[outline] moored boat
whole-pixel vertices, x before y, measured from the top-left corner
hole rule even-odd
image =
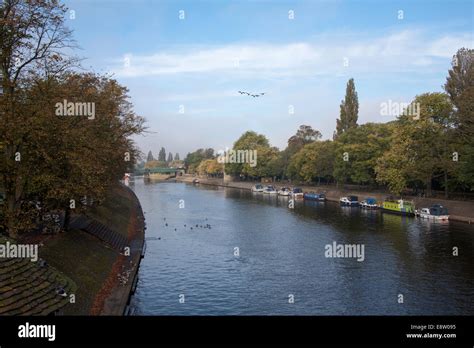
[[[264,190],[264,189],[263,185],[259,184],[257,184],[253,186],[251,190],[253,192],[263,192]]]
[[[325,201],[326,199],[326,198],[325,194],[312,192],[308,192],[303,194],[305,195],[303,196],[305,200],[318,201]]]
[[[289,196],[291,194],[291,190],[290,189],[286,187],[282,187],[278,192],[278,195],[283,196]]]
[[[302,199],[304,198],[304,194],[301,188],[293,188],[293,190],[291,192],[292,197],[295,199]]]
[[[364,200],[360,202],[360,204],[361,208],[368,209],[378,209],[379,207],[375,198],[369,197]]]
[[[277,191],[274,186],[270,185],[269,185],[264,188],[263,193],[268,194],[277,194]]]
[[[449,216],[448,209],[438,204],[434,204],[436,205],[433,205],[429,208],[422,208],[419,210],[415,210],[415,215],[420,217],[421,218],[429,219],[434,220],[445,221],[449,220]]]
[[[382,208],[384,212],[389,212],[404,215],[414,215],[415,213],[415,207],[414,203],[410,201],[406,201],[402,199],[395,199],[391,197],[388,197],[383,203]]]
[[[359,204],[358,197],[356,196],[348,196],[346,197],[341,197],[340,200],[340,204],[346,206],[358,206]]]

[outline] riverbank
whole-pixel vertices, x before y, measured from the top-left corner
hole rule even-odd
[[[474,223],[474,202],[470,201],[465,201],[447,200],[436,198],[424,198],[407,196],[405,199],[414,201],[416,207],[428,207],[434,204],[441,204],[449,209],[451,220],[465,222],[470,224]],[[328,201],[339,202],[340,197],[351,195],[355,195],[361,198],[370,197],[374,197],[379,201],[383,201],[387,195],[383,193],[355,190],[349,190],[339,189],[329,186],[299,186],[305,191],[325,192]],[[208,178],[197,177],[190,175],[184,175],[176,178],[177,181],[190,183],[197,178],[199,179],[200,184],[250,190],[255,183],[251,182],[232,181],[224,183],[223,178]]]
[[[44,246],[40,248],[40,254],[42,258],[73,280],[77,284],[76,301],[65,307],[64,314],[71,315],[121,315],[126,314],[129,300],[137,281],[138,270],[144,247],[144,232],[145,228],[144,217],[139,200],[130,189],[122,185],[118,185],[111,190],[102,204],[96,207],[86,216],[78,215],[73,217],[70,231],[51,236],[43,242]],[[130,253],[124,253],[125,246],[129,248]]]

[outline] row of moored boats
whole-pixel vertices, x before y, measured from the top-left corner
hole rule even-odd
[[[277,195],[282,196],[288,196],[297,199],[315,200],[322,201],[326,201],[326,196],[323,194],[317,194],[313,192],[305,192],[300,188],[280,187],[282,188],[278,189],[272,185],[265,185],[257,184],[252,187],[252,192],[260,193]]]
[[[448,209],[439,204],[435,204],[428,208],[415,209],[414,202],[401,199],[395,199],[392,197],[388,197],[381,203],[372,197],[368,197],[360,202],[358,196],[346,196],[340,198],[339,202],[342,206],[357,207],[364,209],[380,209],[384,211],[403,215],[414,216],[428,219],[445,221],[449,219]],[[326,196],[324,193],[310,192],[305,192],[300,188],[283,187],[279,189],[272,185],[267,185],[257,184],[252,187],[252,192],[274,195],[287,196],[297,199],[302,199],[312,201],[326,201]]]
[[[359,201],[357,196],[340,197],[340,205],[359,207],[366,209],[381,209],[385,211],[400,214],[402,215],[415,216],[422,218],[445,221],[449,220],[449,216],[448,209],[439,204],[435,204],[428,208],[415,209],[414,202],[401,199],[395,199],[392,197],[388,197],[380,204],[375,198],[369,197],[361,201]]]

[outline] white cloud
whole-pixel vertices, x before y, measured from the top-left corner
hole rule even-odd
[[[343,71],[343,58],[348,57],[351,72],[371,72],[378,73],[400,71],[416,71],[420,65],[427,66],[435,64],[450,57],[461,47],[472,47],[472,34],[445,35],[433,38],[419,30],[404,30],[387,35],[369,38],[352,34],[346,36],[336,35],[332,36],[324,35],[324,39],[317,39],[312,42],[300,42],[284,44],[261,44],[255,43],[202,47],[190,47],[186,49],[168,50],[150,55],[136,55],[129,53],[119,60],[114,61],[112,69],[119,77],[139,77],[155,75],[171,75],[188,73],[209,74],[229,74],[243,78],[264,78],[312,75],[337,75]],[[129,66],[123,64],[128,57]]]

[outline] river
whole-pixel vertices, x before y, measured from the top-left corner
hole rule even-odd
[[[294,209],[288,209],[288,198],[253,193],[244,190],[180,183],[145,183],[138,177],[132,187],[140,200],[145,213],[147,248],[140,270],[137,290],[132,300],[136,315],[474,315],[474,226],[459,222],[440,223],[349,207],[341,207],[335,203],[296,202]],[[326,257],[326,247],[334,243],[363,245],[364,259]],[[453,256],[453,247],[458,249],[458,256]]]

